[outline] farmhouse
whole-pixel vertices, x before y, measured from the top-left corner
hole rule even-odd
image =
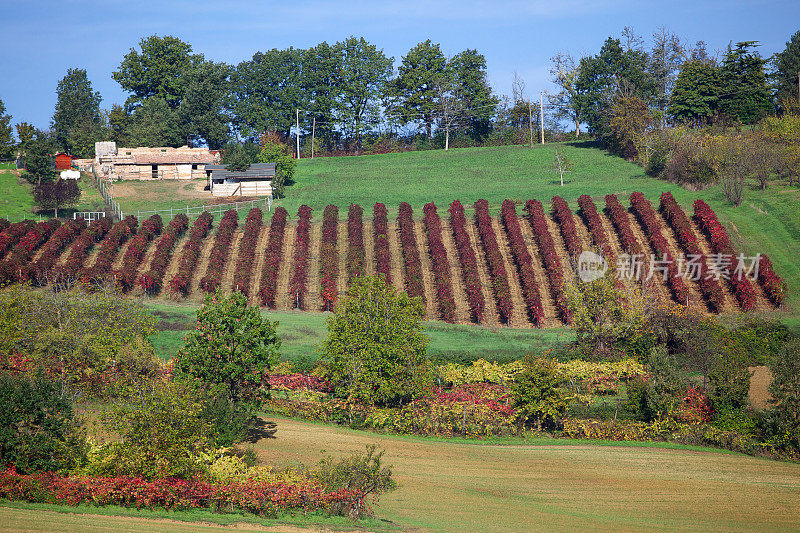
[[[108,179],[120,179],[149,180],[172,179],[178,180],[201,179],[206,177],[205,166],[219,162],[219,151],[211,151],[206,148],[191,148],[184,146],[179,148],[163,147],[154,147],[118,148],[115,142],[97,142],[95,146],[95,169],[100,177]]]
[[[226,165],[206,165],[205,169],[209,183],[209,188],[213,196],[272,196],[272,181],[275,176],[276,167],[275,163],[258,163],[252,165],[245,171],[228,171]]]

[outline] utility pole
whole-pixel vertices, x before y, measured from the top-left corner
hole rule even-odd
[[[530,147],[533,148],[533,140],[532,119],[532,104],[530,98],[528,102],[529,112],[529,120],[530,142]]]
[[[315,127],[316,117],[313,118],[312,131],[312,135],[311,154],[311,158],[313,161],[314,156],[314,152],[315,132]]]
[[[300,159],[301,155],[300,154],[300,138],[299,117],[299,109],[296,109],[296,124],[297,132],[296,143],[296,147],[297,159]]]
[[[540,94],[540,122],[541,140],[541,144],[545,144],[544,136],[544,132],[543,109],[543,91],[541,91]]]

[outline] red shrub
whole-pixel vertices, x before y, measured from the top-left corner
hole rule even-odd
[[[583,251],[583,246],[577,231],[576,225],[573,214],[565,200],[559,196],[554,196],[552,200],[552,205],[555,219],[558,223],[563,237],[568,254],[573,258],[577,258]]]
[[[175,294],[187,295],[190,287],[191,280],[199,260],[202,249],[203,241],[207,236],[212,226],[213,216],[207,212],[203,212],[194,222],[190,231],[189,238],[182,251],[182,256],[179,264],[178,271],[169,282],[169,288]]]
[[[261,288],[259,293],[262,304],[271,308],[275,308],[275,300],[277,289],[277,280],[279,269],[283,256],[283,246],[285,230],[288,214],[285,208],[279,206],[273,215],[270,227],[267,248],[265,252],[265,257],[262,275]]]
[[[327,205],[323,212],[322,242],[320,252],[320,266],[321,288],[322,310],[333,311],[335,307],[338,294],[337,288],[339,255],[337,243],[338,237],[338,208],[333,205]]]
[[[365,266],[366,262],[365,255],[363,228],[363,210],[359,205],[350,204],[348,212],[348,248],[346,260],[347,284],[350,285],[356,277],[365,275]]]
[[[294,273],[290,280],[289,287],[289,294],[295,307],[301,309],[305,309],[305,298],[307,290],[307,272],[310,249],[310,237],[311,215],[312,211],[310,207],[303,205],[298,209],[298,217],[299,219],[296,231],[294,261]]]
[[[47,283],[48,278],[51,274],[58,257],[79,234],[86,229],[86,221],[82,218],[78,218],[69,221],[61,226],[53,233],[44,246],[44,250],[37,260],[31,266],[31,270],[36,282],[43,285]]]
[[[440,317],[444,322],[455,323],[455,301],[453,295],[449,263],[442,238],[441,221],[433,201],[423,206],[424,216],[424,225],[426,230],[429,250],[432,262],[434,282],[436,286],[437,296],[436,300],[438,304]]]
[[[25,220],[20,222],[8,225],[0,234],[0,258],[2,258],[34,225],[33,221]]]
[[[466,229],[467,223],[463,207],[458,199],[451,203],[449,210],[451,225],[461,267],[462,275],[472,318],[475,322],[482,322],[484,315],[485,301],[481,289],[482,285],[480,280],[475,252]]]
[[[246,218],[243,232],[238,251],[238,257],[234,277],[234,290],[241,292],[246,296],[249,296],[249,290],[253,271],[256,267],[255,256],[255,252],[259,235],[262,227],[263,214],[260,208],[253,208],[249,212]]]
[[[102,240],[111,228],[113,220],[109,217],[104,217],[92,222],[85,231],[80,234],[75,240],[69,251],[69,254],[65,262],[57,268],[57,274],[62,277],[74,280],[78,278],[82,273],[84,263],[94,245]]]
[[[530,254],[522,234],[514,202],[507,199],[501,204],[501,219],[509,241],[513,259],[518,273],[528,316],[531,321],[538,326],[541,326],[544,319],[544,313]]]
[[[594,245],[599,249],[601,254],[608,258],[613,258],[613,251],[610,245],[606,232],[599,214],[595,205],[591,198],[587,195],[581,195],[578,200],[578,204],[580,208],[580,212],[591,234]]]
[[[528,219],[536,241],[541,259],[544,264],[552,294],[555,302],[555,306],[560,316],[565,322],[570,323],[572,318],[571,313],[567,305],[565,290],[565,282],[564,273],[546,218],[542,204],[536,200],[530,200],[526,203],[525,210],[528,214]]]
[[[399,208],[398,221],[402,254],[404,259],[405,279],[406,292],[411,296],[421,298],[425,303],[425,297],[421,262],[416,235],[414,230],[413,211],[410,205],[405,202],[401,202]]]
[[[389,247],[387,208],[383,203],[375,203],[373,218],[375,246],[374,245],[375,254],[376,272],[384,276],[386,283],[391,283],[391,257]]]
[[[122,260],[122,267],[116,274],[116,281],[123,291],[127,292],[132,288],[136,280],[137,270],[141,264],[148,246],[154,237],[160,234],[163,228],[163,223],[160,215],[157,214],[152,216],[144,222],[138,232],[131,239]]]
[[[178,214],[169,224],[156,244],[156,249],[148,271],[140,276],[139,283],[148,294],[156,294],[160,291],[167,266],[172,256],[176,243],[187,230],[189,222],[187,216],[183,214]]]
[[[492,224],[487,200],[479,200],[474,203],[476,221],[479,235],[482,243],[489,270],[498,312],[501,322],[508,323],[513,309],[507,273]]]
[[[136,229],[138,225],[138,221],[135,216],[130,215],[123,220],[116,222],[101,243],[99,252],[94,265],[92,267],[85,269],[84,274],[87,278],[94,279],[100,279],[105,277],[111,269],[112,264],[117,254],[119,248]]]
[[[34,271],[31,262],[34,252],[60,227],[61,223],[58,219],[52,219],[34,225],[22,236],[7,257],[0,262],[0,286],[9,283],[16,281],[20,282],[28,280]]]
[[[215,239],[210,254],[206,275],[201,279],[200,286],[206,293],[214,292],[220,286],[225,264],[230,253],[231,246],[235,232],[238,226],[238,211],[232,209],[225,212],[221,220],[214,238]]]

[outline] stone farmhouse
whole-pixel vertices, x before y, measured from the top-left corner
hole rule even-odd
[[[103,179],[142,180],[179,180],[202,179],[207,177],[206,166],[220,162],[220,155],[218,151],[211,151],[206,148],[191,148],[184,146],[179,148],[163,147],[154,147],[118,148],[113,141],[95,143],[95,154],[94,167],[98,175]]]

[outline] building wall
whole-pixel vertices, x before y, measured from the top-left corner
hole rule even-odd
[[[235,196],[268,196],[272,195],[272,188],[270,180],[258,180],[254,181],[245,181],[238,183],[215,183],[212,187],[212,195],[220,197]]]
[[[197,169],[193,170],[191,164],[172,165],[168,164],[161,164],[157,166],[158,177],[153,179],[152,165],[114,165],[111,171],[111,179],[124,179],[142,180],[165,179],[181,180],[200,179],[206,178],[205,165],[197,165]]]

